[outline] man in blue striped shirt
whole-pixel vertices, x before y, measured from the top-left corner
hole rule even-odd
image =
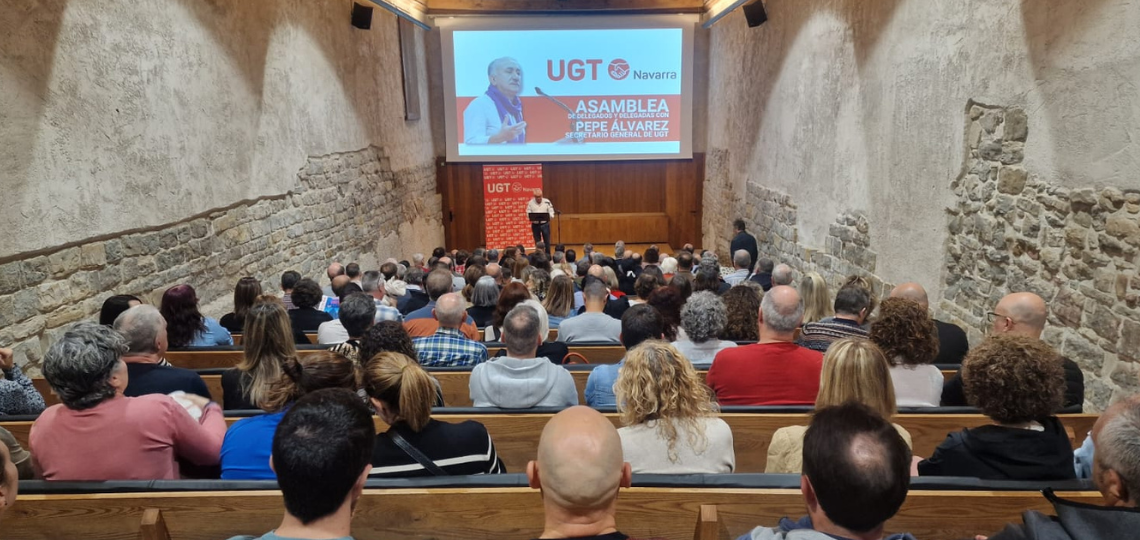
[[[488,351],[484,345],[465,336],[460,329],[467,316],[465,308],[465,302],[461,295],[456,293],[447,293],[438,298],[432,312],[434,317],[439,323],[439,329],[431,336],[414,338],[413,343],[418,354],[421,365],[428,367],[472,366],[488,360]]]

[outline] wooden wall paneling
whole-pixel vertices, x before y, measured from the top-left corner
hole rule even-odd
[[[702,208],[704,169],[704,154],[694,154],[694,159],[690,161],[672,161],[665,174],[666,211],[670,220],[668,242],[675,248],[681,248],[686,242],[699,246],[701,239]]]

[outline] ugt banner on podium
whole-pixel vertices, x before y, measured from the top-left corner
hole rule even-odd
[[[542,164],[529,164],[527,165],[484,165],[483,172],[484,184],[486,247],[490,249],[499,249],[520,244],[533,247],[533,238],[526,212],[527,203],[533,196],[533,190],[542,188]]]

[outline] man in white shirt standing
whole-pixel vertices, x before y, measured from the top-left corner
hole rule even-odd
[[[532,214],[539,213],[545,213],[550,217],[541,221],[531,221],[531,226],[533,238],[537,247],[541,240],[543,248],[547,255],[550,255],[551,238],[550,221],[555,215],[555,210],[550,200],[542,197],[543,193],[541,189],[535,189],[533,193],[534,197],[528,201],[526,210],[528,217]]]

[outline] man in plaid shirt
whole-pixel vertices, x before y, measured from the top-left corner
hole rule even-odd
[[[488,351],[483,344],[468,338],[459,330],[466,318],[465,301],[459,293],[449,293],[438,297],[432,314],[439,323],[439,328],[432,336],[414,338],[413,343],[419,357],[420,364],[426,367],[443,367],[472,366],[488,360]]]

